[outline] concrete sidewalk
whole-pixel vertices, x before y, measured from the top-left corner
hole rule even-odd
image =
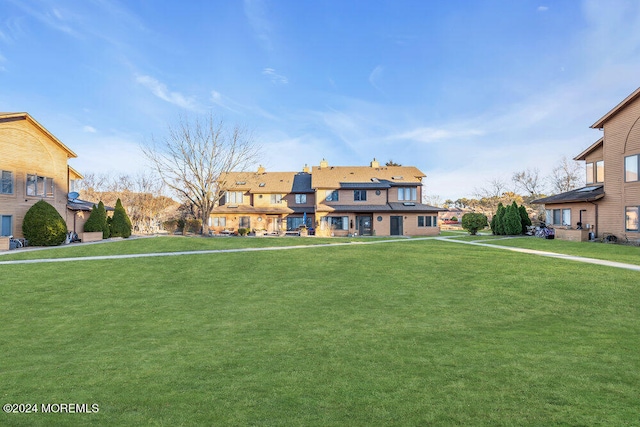
[[[490,244],[485,241],[469,241],[457,240],[455,235],[450,237],[438,237],[406,238],[383,240],[307,245],[255,248],[246,248],[191,251],[113,255],[82,257],[55,258],[24,260],[0,261],[0,266],[5,265],[71,262],[141,258],[210,254],[248,252],[271,251],[347,246],[379,244],[405,242],[413,242],[425,240],[436,240],[453,243],[485,247],[559,259],[570,261],[586,263],[636,271],[640,271],[640,265],[630,264],[551,252],[498,245]]]
[[[636,265],[592,258],[563,254],[551,252],[529,249],[490,244],[491,243],[482,243],[485,241],[464,241],[453,238],[439,237],[438,240],[455,243],[487,247],[498,249],[547,257],[572,261],[606,266],[631,270],[640,271],[640,265]]]

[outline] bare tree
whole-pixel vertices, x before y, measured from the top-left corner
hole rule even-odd
[[[513,173],[512,179],[515,185],[522,190],[528,193],[530,197],[534,198],[544,193],[544,181],[540,175],[539,169],[535,168]]]
[[[570,161],[564,156],[556,167],[554,167],[549,178],[552,188],[555,193],[561,193],[573,190],[583,185],[584,181],[584,173],[582,165],[576,161]]]
[[[422,198],[422,201],[424,204],[436,207],[441,207],[443,203],[441,197],[438,195],[430,195],[424,194]]]
[[[474,196],[481,198],[486,198],[501,197],[503,193],[507,192],[507,184],[502,180],[498,178],[493,178],[485,187],[478,189],[474,189]]]
[[[148,172],[134,175],[118,175],[87,173],[81,181],[79,190],[82,198],[96,203],[101,200],[107,205],[114,206],[119,197],[132,223],[134,232],[148,234],[160,231],[162,222],[175,214],[178,203],[165,195],[163,184],[156,175]]]
[[[182,117],[176,126],[168,126],[166,135],[157,139],[153,137],[150,144],[142,146],[142,150],[166,185],[182,199],[191,203],[197,210],[198,215],[202,222],[202,233],[208,232],[208,219],[214,207],[222,196],[221,190],[225,187],[225,178],[231,171],[246,171],[257,163],[259,149],[251,134],[237,126],[229,127],[221,120],[209,116],[205,118],[190,119]]]

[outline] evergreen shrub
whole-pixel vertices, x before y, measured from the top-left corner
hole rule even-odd
[[[44,200],[40,200],[31,207],[25,215],[23,222],[22,229],[24,237],[28,240],[29,244],[35,246],[56,246],[65,241],[67,233],[67,227],[65,221],[55,208]]]
[[[488,225],[487,218],[484,214],[478,213],[467,213],[463,215],[461,223],[462,228],[468,231],[472,235],[476,235],[477,231],[487,226]]]
[[[113,217],[111,219],[110,229],[112,237],[121,237],[126,238],[130,237],[132,230],[132,225],[130,220],[121,202],[120,198],[118,198],[115,205]]]

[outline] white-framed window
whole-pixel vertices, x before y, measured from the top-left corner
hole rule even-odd
[[[344,230],[349,230],[349,220],[348,216],[326,216],[321,218],[321,228],[324,229],[331,228],[329,229]]]
[[[307,195],[305,194],[296,194],[295,197],[295,203],[298,204],[306,204],[307,200]]]
[[[625,207],[625,230],[627,231],[636,232],[640,231],[639,229],[639,225],[640,207],[638,206]]]
[[[398,200],[401,201],[416,201],[417,199],[417,191],[416,187],[398,187]]]
[[[226,217],[213,217],[213,221],[212,222],[214,227],[226,227]]]
[[[243,203],[243,192],[239,192],[227,191],[226,194],[225,198],[226,200],[226,204],[231,205],[238,205]]]
[[[367,191],[365,190],[354,190],[354,201],[366,201],[367,199]]]
[[[80,181],[82,180],[70,180],[69,183],[69,192],[78,192],[78,191],[80,187]]]
[[[27,174],[26,191],[27,196],[47,197],[48,198],[53,197],[54,193],[54,185],[53,178],[39,176],[37,175]]]
[[[0,173],[0,194],[14,194],[14,186],[13,173],[10,171],[1,170]]]
[[[9,236],[13,235],[12,226],[13,219],[11,215],[0,215],[0,236]]]
[[[273,204],[278,204],[282,203],[282,195],[280,194],[271,194],[270,197],[270,203]]]
[[[639,172],[640,155],[634,155],[625,157],[625,182],[633,182],[639,180],[639,176],[638,172]]]
[[[433,215],[429,215],[425,216],[419,216],[417,217],[418,221],[418,227],[437,227],[437,216]]]
[[[339,201],[338,190],[326,190],[325,197],[325,201]]]

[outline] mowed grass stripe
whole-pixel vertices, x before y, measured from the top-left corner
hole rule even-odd
[[[7,401],[100,403],[99,414],[0,415],[0,424],[44,425],[79,422],[97,425],[163,424],[168,425],[409,425],[440,424],[507,425],[596,424],[621,425],[637,423],[640,401],[637,394],[640,362],[636,347],[639,325],[637,273],[555,260],[534,263],[530,256],[492,249],[452,245],[435,241],[316,248],[312,251],[262,252],[85,262],[72,271],[67,264],[8,265],[1,268],[11,279],[0,286],[1,395]]]

